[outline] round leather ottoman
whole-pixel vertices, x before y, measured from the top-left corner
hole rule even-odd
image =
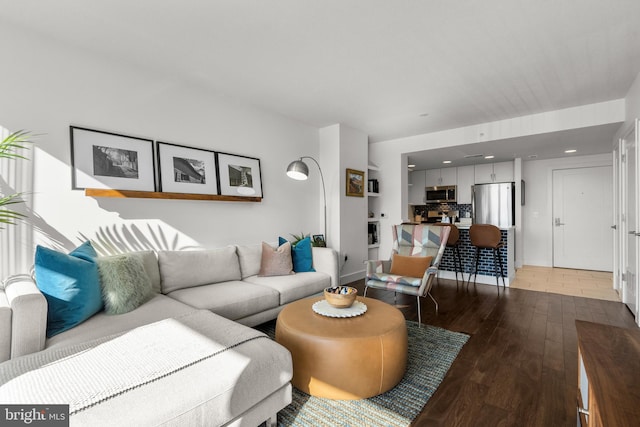
[[[315,297],[296,301],[286,306],[279,314],[276,325],[276,341],[291,351],[293,362],[293,375],[292,384],[301,391],[314,396],[332,399],[350,400],[368,398],[389,390],[399,383],[405,372],[407,356],[407,333],[405,319],[401,312],[391,305],[374,299],[359,297],[357,299],[367,305],[368,311],[360,316],[349,318],[333,318],[320,315],[312,311],[312,305],[324,297]]]

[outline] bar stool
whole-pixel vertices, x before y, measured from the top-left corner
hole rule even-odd
[[[499,288],[498,265],[500,272],[500,277],[502,277],[503,284],[503,288],[506,288],[501,257],[499,253],[499,249],[504,246],[502,239],[501,233],[499,228],[493,225],[487,224],[473,224],[469,230],[471,245],[476,247],[474,267],[474,287],[476,282],[478,268],[479,256],[481,249],[491,249],[493,253],[494,263],[494,270],[496,277],[496,282],[499,293]],[[469,285],[472,273],[470,274],[467,286]]]
[[[464,284],[464,275],[462,267],[460,252],[459,247],[459,230],[457,226],[453,224],[441,223],[435,223],[434,225],[442,226],[446,226],[450,227],[450,231],[448,239],[446,245],[446,249],[451,249],[453,253],[454,266],[456,277],[456,283],[458,287],[458,274],[459,272],[462,279],[463,286]]]

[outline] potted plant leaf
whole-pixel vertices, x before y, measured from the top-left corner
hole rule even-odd
[[[29,131],[21,130],[12,133],[0,142],[0,158],[4,158],[16,160],[21,159],[27,160],[28,159],[19,153],[24,149],[28,149],[27,145],[33,142],[31,140],[32,135]],[[0,229],[4,228],[1,224],[14,225],[16,221],[25,217],[25,215],[9,208],[9,206],[22,203],[25,201],[22,199],[23,193],[17,193],[8,195],[0,194]]]

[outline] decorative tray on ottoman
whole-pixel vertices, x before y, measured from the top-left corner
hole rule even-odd
[[[359,301],[355,301],[350,307],[346,308],[338,308],[330,305],[325,299],[318,301],[312,305],[313,311],[318,314],[329,317],[342,318],[353,317],[358,316],[364,314],[367,310],[367,305]]]

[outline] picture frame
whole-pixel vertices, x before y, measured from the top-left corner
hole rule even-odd
[[[72,189],[84,189],[91,188],[125,190],[144,191],[154,192],[156,188],[154,144],[152,140],[74,126],[70,126],[71,163],[72,175]]]
[[[346,196],[357,197],[364,197],[365,182],[364,177],[364,171],[346,168]]]
[[[218,167],[218,181],[221,195],[226,195],[244,197],[263,197],[260,162],[259,158],[248,157],[237,155],[217,152],[216,156]]]
[[[214,151],[170,143],[157,141],[156,146],[156,154],[158,162],[159,188],[160,192],[218,195],[217,170],[216,156]]]
[[[313,242],[313,246],[320,247],[326,247],[326,242],[323,234],[317,234],[319,235],[314,235],[312,236]]]

